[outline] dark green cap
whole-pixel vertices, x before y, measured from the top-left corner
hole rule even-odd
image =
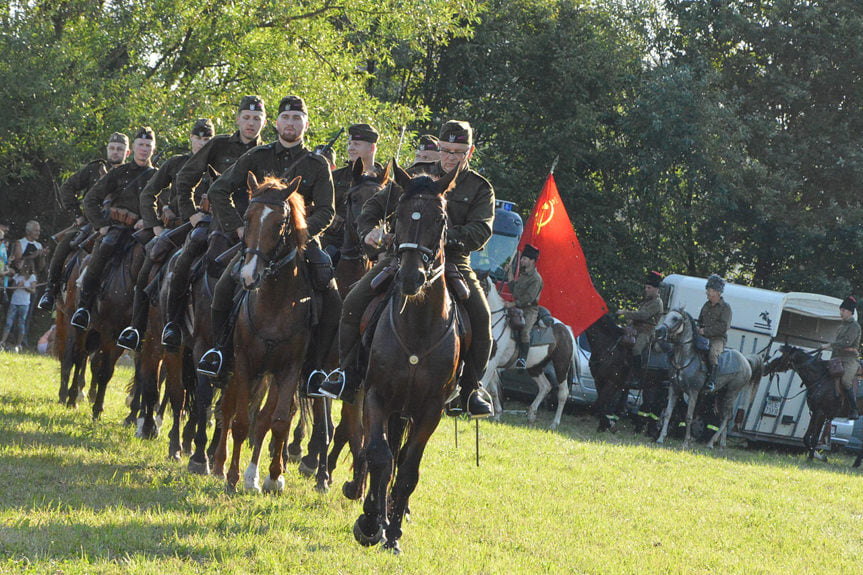
[[[302,98],[294,95],[290,95],[283,98],[279,104],[278,115],[285,111],[294,111],[301,112],[308,115],[308,111]]]
[[[439,136],[439,141],[444,142],[464,144],[471,145],[473,141],[472,136],[472,129],[468,122],[450,120],[442,126]]]
[[[256,95],[248,95],[243,97],[240,103],[238,113],[246,110],[265,112],[265,104],[261,97]]]
[[[113,132],[109,138],[108,143],[121,143],[127,146],[129,145],[129,140],[127,135],[123,133],[117,132]]]
[[[152,128],[148,126],[143,126],[138,129],[134,136],[133,140],[144,139],[155,140],[155,136],[154,132]]]
[[[379,138],[379,133],[370,124],[364,123],[352,124],[348,129],[349,135],[349,140],[353,140],[364,141],[372,143],[376,143]]]
[[[215,131],[213,123],[209,118],[198,118],[195,122],[191,130],[191,134],[201,137],[211,137],[214,135]]]
[[[418,143],[417,150],[422,151],[439,151],[439,140],[434,135],[426,134],[421,136]]]

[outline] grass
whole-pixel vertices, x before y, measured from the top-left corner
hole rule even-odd
[[[522,416],[509,414],[503,424],[480,423],[482,466],[475,467],[473,427],[459,422],[459,448],[454,448],[454,421],[444,420],[427,449],[399,557],[358,546],[350,533],[361,504],[343,499],[338,488],[322,496],[292,466],[288,471],[286,492],[278,497],[248,494],[228,495],[216,479],[189,475],[182,464],[168,462],[166,435],[152,442],[138,440],[120,423],[125,415],[123,384],[131,373],[121,368],[109,387],[102,421],[91,422],[89,405],[72,412],[56,403],[58,368],[54,360],[25,355],[0,354],[0,573],[393,573],[856,573],[863,548],[863,483],[849,456],[833,456],[828,464],[807,462],[803,455],[732,448],[713,453],[700,446],[685,452],[674,439],[661,448],[626,429],[615,435],[596,434],[595,420],[586,414],[565,414],[561,431],[545,432],[552,415],[542,411],[539,427],[527,427]],[[347,478],[349,463],[344,458],[335,473],[337,487]]]

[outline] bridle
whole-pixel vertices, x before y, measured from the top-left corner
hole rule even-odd
[[[426,207],[440,197],[427,194],[416,194],[409,197],[404,196],[398,202],[420,200],[424,202],[419,211],[411,212],[410,219],[407,223],[406,235],[410,241],[403,241],[397,234],[395,239],[396,251],[396,256],[399,260],[404,253],[415,252],[420,255],[422,261],[426,279],[424,283],[423,288],[436,280],[443,274],[445,267],[442,246],[444,242],[447,226],[447,220],[445,208],[442,212],[444,220],[441,229],[440,236],[432,248],[420,244],[419,240],[422,230],[421,225]],[[404,222],[400,222],[404,227]]]
[[[249,201],[249,206],[256,203],[279,208],[283,214],[282,220],[278,225],[280,230],[278,243],[270,255],[256,248],[251,248],[244,244],[241,260],[245,260],[247,254],[258,255],[265,263],[263,273],[257,282],[246,290],[258,289],[261,279],[276,277],[282,269],[295,259],[298,251],[297,244],[284,255],[282,255],[288,247],[288,239],[291,235],[292,227],[287,223],[290,216],[290,207],[287,200],[268,200],[261,198],[254,198]]]

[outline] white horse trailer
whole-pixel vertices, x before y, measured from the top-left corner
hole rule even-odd
[[[832,341],[841,323],[839,308],[842,300],[825,295],[795,292],[785,293],[726,283],[723,298],[732,308],[732,324],[728,332],[727,347],[736,349],[746,355],[769,352],[786,343],[809,350],[815,350],[825,343]],[[749,393],[741,393],[735,404],[734,425],[729,434],[752,441],[803,446],[802,439],[811,418],[806,401],[806,392],[795,372],[790,370],[770,377],[763,376],[750,402]],[[665,280],[661,293],[667,309],[682,307],[696,318],[706,300],[705,287],[706,279],[680,275],[670,275]]]

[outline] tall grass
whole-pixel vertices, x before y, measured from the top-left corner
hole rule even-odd
[[[748,450],[740,446],[713,453],[699,446],[687,453],[674,439],[662,448],[625,430],[614,436],[595,433],[595,420],[586,414],[566,415],[561,431],[545,432],[551,414],[542,413],[539,427],[527,427],[522,416],[510,415],[504,424],[481,423],[481,466],[475,467],[473,426],[459,423],[459,448],[454,448],[454,421],[444,420],[427,449],[399,557],[356,545],[350,531],[361,504],[343,499],[339,488],[350,472],[344,458],[335,474],[335,489],[323,496],[292,467],[286,472],[287,487],[283,496],[227,495],[217,479],[188,475],[184,465],[167,461],[167,437],[148,442],[134,439],[132,429],[120,426],[125,414],[123,384],[131,374],[122,368],[109,386],[103,420],[92,423],[88,405],[72,412],[56,403],[57,365],[49,359],[0,353],[0,572],[64,573],[516,573],[857,573],[863,553],[863,485],[848,456],[833,456],[828,464],[807,462],[801,454]]]

